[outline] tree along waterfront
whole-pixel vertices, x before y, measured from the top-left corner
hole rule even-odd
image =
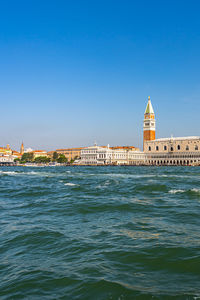
[[[22,155],[21,159],[18,158],[14,160],[15,163],[19,165],[21,164],[23,165],[27,163],[36,164],[47,164],[51,163],[66,164],[71,164],[75,161],[73,160],[72,160],[68,162],[68,160],[65,156],[64,154],[59,154],[56,152],[54,152],[52,158],[48,156],[40,156],[34,157],[34,154],[30,152],[27,152]]]

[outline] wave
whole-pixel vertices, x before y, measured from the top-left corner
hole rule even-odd
[[[27,176],[31,176],[48,177],[56,177],[63,176],[63,173],[60,174],[48,172],[32,171],[25,172],[23,171],[2,171],[1,169],[0,174],[1,175],[9,175],[14,176],[16,175],[21,176],[19,175]]]
[[[97,175],[99,176],[117,177],[122,178],[133,178],[137,179],[148,178],[167,178],[171,179],[176,178],[186,178],[190,179],[196,177],[194,178],[199,178],[199,175],[198,177],[195,175],[189,175],[191,174],[186,175],[168,174],[158,174],[160,173],[154,174],[122,174],[106,173],[102,173]],[[97,174],[90,174],[92,175],[96,175]]]
[[[196,193],[200,193],[200,189],[196,188],[192,188],[194,189],[191,189],[191,191]]]
[[[185,190],[179,189],[173,189],[175,190],[170,190],[169,192],[170,194],[183,193],[185,192]]]
[[[70,186],[80,186],[77,184],[72,183],[68,182],[70,183],[66,183],[63,185]]]
[[[29,172],[14,171],[2,171],[1,169],[0,174],[11,175],[37,175],[42,173],[40,172],[31,171]]]
[[[200,189],[196,188],[192,188],[192,189],[185,190],[183,189],[175,189],[169,190],[170,195],[171,194],[184,193],[192,192],[195,193],[200,193]]]
[[[0,174],[13,175],[17,174],[16,173],[15,171],[0,171]]]

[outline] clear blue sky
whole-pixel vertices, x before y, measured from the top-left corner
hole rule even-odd
[[[2,146],[9,142],[13,148],[19,149],[22,139],[26,147],[45,149],[49,150],[59,148],[91,145],[96,140],[98,144],[142,146],[142,124],[147,98],[150,94],[156,115],[157,125],[157,137],[199,135],[200,87],[200,1],[168,0],[149,1],[87,0],[68,1],[54,0],[17,0],[0,0],[0,90],[1,110],[0,123],[1,127],[0,140]]]

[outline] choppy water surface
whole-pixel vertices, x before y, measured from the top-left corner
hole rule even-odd
[[[149,167],[46,167],[42,168],[20,167],[0,167],[0,272],[1,276],[0,285],[0,299],[116,299],[120,300],[129,299],[200,299],[200,167],[165,167],[159,168]]]

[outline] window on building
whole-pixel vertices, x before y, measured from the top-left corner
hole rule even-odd
[[[160,150],[159,149],[158,145],[157,147],[156,145],[156,151]]]
[[[167,150],[167,146],[165,144],[164,148],[165,152]]]
[[[198,146],[196,144],[195,149],[196,150],[198,151]]]
[[[172,146],[171,149],[172,152],[174,150]]]
[[[151,146],[149,146],[149,151],[151,151]]]
[[[187,144],[186,149],[187,152],[189,150],[189,146]]]
[[[177,150],[181,150],[179,149],[181,148],[179,144],[177,147]]]

